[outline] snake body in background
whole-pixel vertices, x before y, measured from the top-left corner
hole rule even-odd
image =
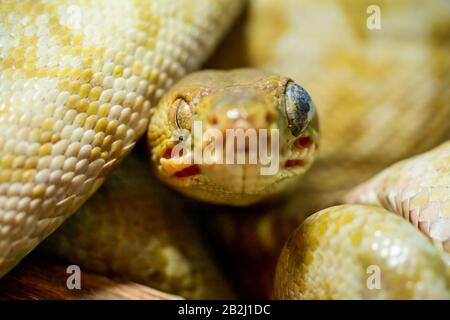
[[[122,277],[165,292],[175,293],[185,298],[194,299],[228,299],[235,296],[208,252],[196,223],[196,216],[186,214],[188,205],[182,197],[161,184],[151,173],[146,156],[133,151],[113,173],[109,179],[77,213],[43,243],[43,250],[47,256],[56,257],[60,260],[77,264],[84,270],[91,270],[99,274]]]
[[[446,283],[445,276],[441,271],[443,270],[443,267],[438,265],[441,264],[442,266],[442,261],[440,261],[438,257],[437,254],[433,253],[432,252],[430,256],[434,258],[430,261],[429,262],[431,266],[431,268],[427,268],[423,271],[426,275],[428,271],[427,271],[428,269],[431,274],[431,277],[428,277],[428,281],[434,282],[432,281],[435,279],[437,279],[438,284],[436,284],[436,287],[430,289],[432,293],[432,294],[425,294],[426,297],[443,297],[447,291],[445,281]],[[427,145],[427,143],[431,145],[435,143],[433,141],[439,140],[439,132],[441,132],[441,136],[443,132],[445,133],[447,129],[445,126],[445,121],[444,124],[440,123],[441,124],[437,124],[435,123],[439,129],[438,131],[433,133],[435,133],[434,137],[431,137],[427,136],[428,141],[425,142],[425,145]],[[68,103],[70,107],[71,105],[72,107],[71,103],[79,102],[80,101],[76,101],[74,102],[70,100],[71,96],[70,95],[71,90],[78,90],[77,88],[77,84],[71,84],[69,80],[69,83],[66,83],[67,86],[67,89],[71,89],[69,91],[69,96],[66,101],[64,97],[59,101],[60,104],[61,102],[65,108]],[[112,86],[113,90],[106,93],[104,95],[103,99],[101,97],[103,96],[103,93],[99,96],[100,100],[100,102],[105,102],[107,105],[111,100],[111,102],[115,101],[114,99],[114,95],[111,94],[114,93],[115,86]],[[18,168],[21,169],[20,164],[22,163],[19,161],[18,160],[15,164],[14,161],[15,159],[12,157],[6,157],[6,160],[4,160],[4,163],[7,168],[17,169],[17,166],[19,163],[19,167]],[[418,249],[417,254],[418,259],[420,262],[420,257],[422,257],[422,254],[425,254],[424,251],[426,252],[435,250],[430,246],[427,247],[426,242],[426,240],[416,240],[419,242],[423,243],[423,251],[420,250],[420,248]],[[37,234],[42,236],[37,239],[33,240],[32,245],[33,246],[35,245],[40,238],[46,235],[53,230],[56,226],[52,225],[48,226],[44,223],[43,223],[45,231],[41,234]],[[47,181],[46,179],[48,179],[52,178],[50,175],[51,172],[47,171],[43,172],[45,173],[40,173],[39,171],[38,182],[43,183]],[[44,158],[47,156],[46,160],[45,160],[40,161],[45,164],[45,162],[51,160],[51,159],[47,157],[50,155],[47,150],[50,146],[47,144],[47,146],[42,148],[42,154],[39,153],[39,156],[41,156]],[[25,215],[15,215],[14,212],[11,214],[5,214],[4,217],[5,217],[4,220],[9,221],[6,219],[10,218],[9,222],[11,222],[11,219],[16,219],[16,217],[20,217],[17,220],[20,224],[21,220],[22,222],[21,217]],[[9,200],[9,199],[5,197],[3,203],[9,207],[6,208],[14,208],[14,206],[17,202],[14,201],[19,201],[20,199],[15,200],[17,199]],[[37,191],[37,195],[42,195],[41,192],[44,192],[45,196],[48,192],[51,196],[52,192],[56,192],[55,189],[57,188],[50,188],[50,192],[46,190],[42,191],[42,186],[40,186],[38,185]],[[53,137],[53,135],[50,135],[50,138],[44,134],[44,141],[46,141],[46,143],[56,143],[58,141],[53,141],[53,139],[55,139],[59,138],[59,136]],[[77,207],[80,204],[81,200],[80,201],[76,201],[75,196],[71,198],[70,198],[69,202],[74,201],[75,205],[73,205],[73,208]],[[20,251],[20,256],[26,253],[30,247],[26,248],[26,250],[23,250],[23,246],[21,249],[20,247],[20,243],[19,241],[18,249],[16,249]],[[312,182],[310,180],[306,180],[304,186],[311,187],[311,190],[314,191],[314,187],[313,189],[314,184],[308,184]],[[118,75],[119,77],[123,74],[121,73],[125,70],[120,70],[120,68],[119,67],[117,73],[112,72],[112,76]],[[416,238],[419,239],[420,239],[420,233],[413,234],[415,233],[411,231],[411,236]],[[37,124],[38,120],[35,120],[34,124],[35,123],[39,128],[41,127],[45,127],[44,122]],[[345,153],[345,151],[352,150],[358,150],[357,146],[355,149],[349,147],[348,149],[345,149],[339,150],[343,153]],[[105,139],[104,135],[103,137],[99,138],[100,140],[101,147],[103,147],[103,143],[105,140],[108,141],[108,139]],[[292,5],[293,2],[290,2],[286,1],[286,8],[284,5],[280,6],[280,7],[284,9],[289,7],[289,3]],[[94,105],[94,110],[102,111],[105,112],[105,110],[100,108],[104,105],[102,104],[97,107],[97,109],[96,109]],[[23,67],[22,66],[20,63],[22,61],[16,62],[18,61],[12,61],[12,62],[17,64],[13,70],[17,68],[17,66]],[[414,277],[414,279],[418,281],[419,285],[419,288],[422,284],[421,283],[421,278],[419,277]],[[99,126],[99,129],[103,128],[103,126],[107,126],[107,125],[104,120]],[[70,134],[70,136],[71,138],[74,134],[74,138],[78,136],[71,131],[73,130],[68,130]],[[162,92],[163,91],[159,91],[159,95],[158,93],[157,95],[155,90],[155,95],[154,99],[157,99],[160,95]],[[419,294],[412,294],[412,297],[419,297],[421,296],[421,292],[419,290]],[[27,71],[29,66],[29,64],[25,63],[24,66],[24,70]],[[448,114],[448,109],[444,109],[440,111],[443,112],[445,118],[446,111]],[[86,162],[86,161],[81,165],[78,166],[82,168],[83,168],[83,165],[85,166],[90,162]],[[79,152],[79,150],[73,150],[71,149],[76,149],[76,145],[69,150],[75,152],[75,151]],[[18,184],[15,187],[11,188],[13,192],[14,191],[17,191]],[[48,208],[52,208],[52,203],[51,201],[46,204],[46,205],[50,206]],[[295,71],[291,70],[289,71],[291,72],[282,72],[287,74],[291,74]],[[441,262],[436,262],[436,268],[434,268],[435,265],[433,261],[437,261],[434,259],[437,259]],[[401,152],[398,152],[400,153],[396,155],[398,156],[394,156],[393,158],[402,156]],[[153,92],[152,90],[152,86],[149,86],[148,89],[149,91]],[[415,145],[416,149],[415,152],[417,152],[421,150],[416,146]],[[110,83],[111,79],[107,79],[110,81],[108,82],[107,80],[105,85],[107,85]],[[7,247],[8,251],[11,247],[7,242],[6,244],[8,245]],[[42,97],[37,96],[38,101],[43,101],[38,98],[42,99]],[[39,198],[38,196],[38,201],[34,202],[36,203],[39,205],[40,205]],[[7,110],[11,109],[11,106],[8,105],[6,109]],[[288,272],[284,273],[288,276],[288,280],[292,278],[289,278],[289,274]],[[320,180],[320,175],[315,178],[315,179]],[[60,218],[57,224],[57,226],[60,222],[62,221],[59,221],[64,219]],[[299,267],[295,265],[288,268],[292,268]],[[56,109],[52,109],[52,107],[48,107],[51,109],[48,110],[53,111]],[[16,172],[9,173],[9,174],[14,177],[14,175],[12,175]],[[122,88],[121,85],[117,84],[118,88]],[[93,128],[93,129],[97,129],[97,125],[96,124]],[[8,233],[7,236],[13,235],[13,233]],[[358,119],[358,114],[356,111],[356,119]],[[348,160],[352,159],[352,157],[348,155],[346,156],[349,156]],[[8,231],[12,228],[7,228],[4,230]],[[88,141],[95,142],[95,138],[94,140],[86,140]],[[47,215],[48,211],[41,211],[42,212],[40,213],[45,212]],[[389,225],[389,223],[386,223],[386,229]],[[332,124],[330,123],[327,124],[330,125],[330,129],[332,126]],[[103,155],[104,156],[108,156],[108,153],[104,154]],[[279,60],[281,63],[281,61],[286,62],[286,60]],[[29,173],[32,175],[33,174],[33,170]],[[298,80],[298,76],[293,79]],[[11,101],[16,102],[16,98]],[[72,154],[73,153],[69,152],[69,155],[72,156]],[[4,73],[8,76],[10,75],[8,73]],[[107,110],[110,110],[106,107],[103,107]],[[23,149],[18,148],[20,152]],[[100,158],[102,158],[102,153],[100,154]],[[21,178],[20,172],[16,175],[19,175]],[[74,164],[74,168],[77,169],[79,168],[75,168],[75,166],[77,164]],[[293,296],[287,296],[290,297],[296,297],[295,295]],[[264,4],[264,2],[260,2],[260,4]],[[76,78],[76,75],[74,75],[75,79],[77,79],[79,78]],[[166,86],[169,86],[171,84],[166,84]],[[89,96],[88,94],[87,99],[89,99],[90,95]],[[116,98],[120,100],[120,96]],[[85,182],[83,181],[79,183],[81,184]],[[356,252],[356,249],[352,251],[352,252]],[[168,10],[168,12],[174,12],[169,10]],[[325,109],[318,109],[323,111]],[[7,189],[7,191],[12,191],[9,189]],[[6,61],[9,62],[11,65],[11,61]],[[56,206],[56,204],[60,204],[58,203],[53,204]],[[258,3],[256,0],[254,3]],[[64,63],[68,62],[64,60]],[[103,101],[104,98],[107,101]],[[349,114],[352,114],[352,112],[349,112]],[[339,147],[339,145],[336,145],[336,147]],[[76,153],[77,156],[80,153]],[[12,193],[12,196],[14,196],[14,193]],[[26,201],[22,202],[26,204]],[[63,204],[66,204],[66,202],[63,202]],[[330,253],[331,252],[326,253],[329,255]],[[25,25],[27,22],[28,21],[25,21]],[[72,118],[68,117],[69,120]],[[416,231],[413,229],[409,229],[411,230]],[[50,95],[49,97],[51,98],[52,96]],[[25,118],[24,122],[26,120],[26,116]],[[113,148],[112,150],[117,150]],[[42,159],[38,158],[38,160],[40,160]],[[360,170],[363,172],[364,172],[364,170]],[[7,240],[11,238],[6,238]],[[433,272],[436,270],[437,270],[437,272]],[[65,50],[69,50],[70,51],[69,49],[65,49]],[[66,87],[63,86],[63,88],[66,88]],[[51,139],[49,140],[45,140],[46,139]],[[9,148],[12,148],[10,145]],[[400,227],[403,228],[407,228],[405,227]],[[414,258],[414,255],[411,256]],[[81,87],[80,85],[80,89],[81,91]],[[105,90],[103,91],[107,91],[109,90]],[[150,97],[150,101],[152,100]],[[119,116],[119,120],[121,119]],[[64,134],[62,137],[64,138]],[[40,162],[38,161],[38,165]],[[74,174],[71,178],[73,178]],[[39,208],[37,209],[41,209],[43,208]],[[334,220],[330,220],[330,222],[332,221]],[[318,297],[322,297],[324,296],[320,296]],[[145,104],[144,102],[141,103]],[[31,137],[35,138],[34,136]],[[95,179],[94,177],[93,182]],[[85,188],[89,189],[88,187]],[[28,31],[27,34],[29,34]],[[21,69],[19,68],[18,68],[19,70]],[[112,69],[115,70],[115,69],[116,68]],[[308,73],[305,74],[308,75]],[[33,88],[36,89],[36,87]],[[4,104],[5,106],[7,105],[5,104]],[[88,111],[88,110],[89,109],[85,110]],[[15,118],[13,117],[12,117],[13,119]],[[440,117],[437,118],[440,119]],[[108,131],[105,132],[108,133]],[[112,139],[111,137],[110,141]],[[113,153],[114,155],[116,154],[114,153]],[[324,154],[327,155],[327,153]],[[35,189],[31,190],[34,191],[34,190]],[[67,211],[68,212],[70,211],[71,210]],[[374,220],[376,219],[374,218],[373,218]],[[31,233],[30,233],[30,234],[34,235]],[[267,2],[268,3],[271,1]],[[292,12],[294,11],[289,11]],[[191,22],[189,19],[188,20]],[[103,86],[103,81],[102,84]],[[313,95],[314,97],[314,92]],[[433,110],[436,111],[438,110]],[[338,136],[341,137],[343,136]],[[358,158],[357,156],[356,159]],[[3,161],[2,164],[3,166]],[[320,162],[319,165],[320,167]],[[9,170],[12,171],[14,170]],[[46,208],[47,210],[47,207],[45,207]],[[298,207],[297,210],[299,209]],[[67,213],[67,214],[68,215],[69,213]],[[388,219],[390,218],[385,218]],[[357,220],[359,219],[354,219]],[[16,222],[15,220],[14,223]],[[409,230],[407,231],[410,232]],[[5,261],[8,262],[10,261]],[[16,262],[11,262],[14,263]],[[325,264],[324,267],[326,266]]]
[[[0,276],[4,275],[24,256],[63,222],[101,185],[107,175],[130,150],[146,129],[151,108],[168,87],[184,74],[198,67],[211,51],[237,12],[243,1],[216,0],[138,1],[31,1],[0,1],[0,249]]]
[[[399,162],[380,173],[369,181],[364,183],[345,197],[345,202],[370,204],[383,207],[402,216],[431,238],[435,244],[444,255],[444,259],[447,265],[450,266],[450,140],[432,150],[415,157]]]
[[[449,55],[450,5],[449,1],[377,1],[381,11],[381,30],[370,30],[366,27],[367,9],[373,3],[369,1],[299,0],[250,0],[246,14],[206,66],[216,68],[257,67],[288,75],[307,89],[315,101],[321,125],[321,139],[319,151],[314,164],[291,195],[277,203],[268,203],[238,210],[225,207],[203,209],[211,233],[228,253],[227,258],[238,275],[238,281],[251,297],[266,297],[271,294],[274,268],[281,249],[290,235],[308,215],[342,202],[343,196],[356,186],[397,161],[429,150],[450,137],[450,60]],[[239,55],[233,55],[237,48],[245,48]]]

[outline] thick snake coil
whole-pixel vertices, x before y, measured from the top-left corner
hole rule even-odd
[[[81,1],[2,1],[0,6],[0,277],[4,274],[75,211],[99,186],[110,171],[130,150],[146,128],[151,108],[168,87],[179,77],[198,66],[210,52],[224,30],[238,11],[242,1],[216,0],[191,0]]]
[[[437,251],[429,241],[412,226],[399,217],[383,209],[368,206],[344,205],[325,209],[308,218],[291,236],[281,253],[277,267],[274,285],[274,297],[280,299],[450,299],[450,277],[446,275],[446,268]]]
[[[448,243],[450,206],[449,180],[450,172],[450,141],[422,155],[400,162],[385,170],[373,179],[357,188],[347,196],[346,201],[371,204],[384,207],[390,211],[367,205],[343,205],[325,209],[311,216],[295,231],[286,244],[279,258],[275,279],[274,294],[276,298],[325,299],[365,298],[370,299],[450,299],[450,275],[444,262],[448,259]],[[374,271],[379,272],[379,282],[376,288],[369,284],[369,274]],[[414,226],[430,237],[441,251],[436,249]],[[394,212],[409,220],[410,224],[390,212]]]
[[[369,204],[383,207],[402,216],[431,238],[437,247],[443,252],[445,261],[450,267],[450,145],[450,140],[438,147],[426,153],[398,163],[385,170],[369,181],[358,187],[347,196],[345,201],[351,203],[358,203]]]

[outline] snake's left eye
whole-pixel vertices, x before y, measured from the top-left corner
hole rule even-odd
[[[190,106],[184,99],[180,98],[175,101],[175,109],[176,107],[175,115],[176,123],[178,127],[178,128],[183,129],[190,130],[192,126],[192,111]]]
[[[285,104],[288,121],[288,126],[291,132],[294,136],[298,136],[306,128],[313,118],[315,114],[314,106],[312,100],[310,96],[304,88],[293,82],[289,82],[286,87],[285,97],[286,105]]]

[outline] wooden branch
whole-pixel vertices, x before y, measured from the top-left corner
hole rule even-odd
[[[133,282],[109,278],[91,273],[81,270],[81,289],[68,289],[66,282],[71,273],[67,273],[67,266],[60,264],[38,256],[30,256],[25,259],[12,271],[0,280],[0,299],[25,299],[30,300],[53,299],[67,299],[71,300],[76,299],[106,299],[161,300],[166,300],[183,299],[180,297],[165,293]]]

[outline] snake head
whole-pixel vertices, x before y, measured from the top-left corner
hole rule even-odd
[[[148,138],[153,165],[158,177],[164,182],[190,196],[208,202],[232,205],[247,205],[281,192],[297,181],[312,163],[319,140],[317,117],[312,100],[306,90],[288,78],[268,72],[251,69],[239,69],[228,71],[203,71],[192,74],[176,84],[160,102],[154,111],[149,125]]]

